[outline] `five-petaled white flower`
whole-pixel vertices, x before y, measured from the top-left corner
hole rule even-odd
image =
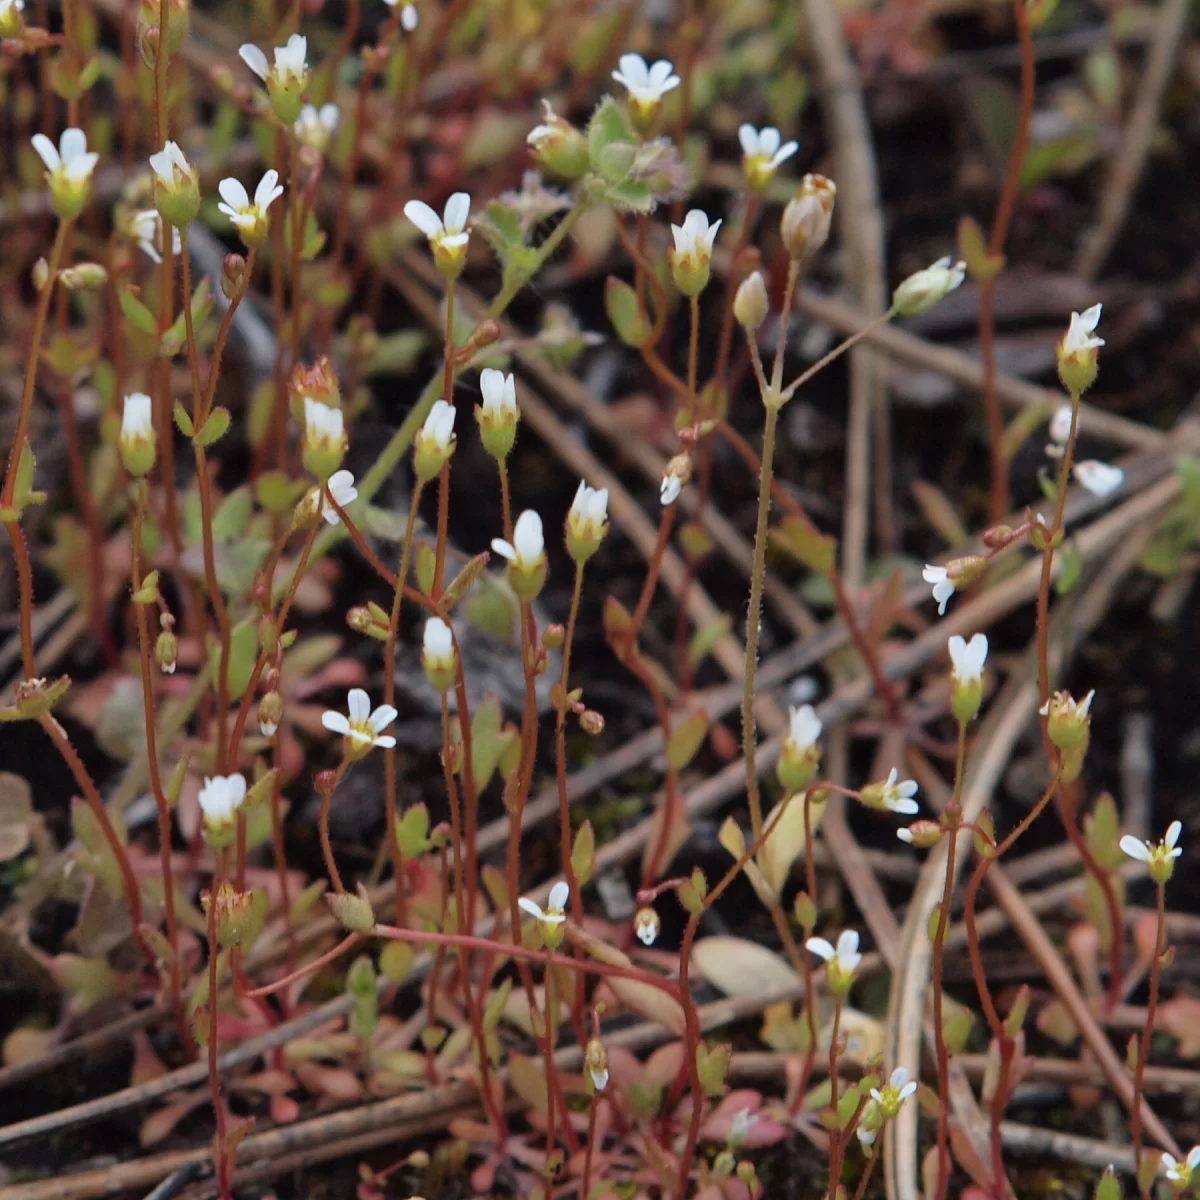
[[[1193,1174],[1200,1166],[1200,1145],[1191,1147],[1184,1161],[1180,1162],[1170,1154],[1163,1152],[1161,1160],[1168,1180],[1180,1186],[1180,1190],[1185,1189],[1190,1184]]]
[[[598,542],[603,536],[606,529],[608,494],[608,489],[594,489],[581,480],[568,514],[568,527],[573,536],[587,542]]]
[[[304,105],[294,124],[294,131],[301,143],[320,152],[324,151],[339,123],[339,109],[335,103],[326,103],[318,110],[314,105]]]
[[[240,774],[226,776],[206,777],[198,797],[200,808],[207,823],[216,827],[230,822],[245,799],[247,789],[245,778]]]
[[[912,780],[899,781],[897,769],[893,767],[886,781],[881,785],[877,785],[880,805],[895,813],[903,815],[911,815],[919,812],[919,805],[912,799],[918,791],[918,784]]]
[[[665,474],[660,483],[660,501],[663,508],[671,505],[680,495],[682,488],[682,483],[679,477],[673,474]]]
[[[812,705],[807,704],[789,709],[789,732],[788,737],[793,746],[802,751],[811,748],[818,740],[822,730],[822,723]]]
[[[322,723],[325,728],[344,737],[348,743],[367,749],[373,746],[390,749],[396,745],[396,737],[383,734],[383,730],[394,721],[399,712],[391,705],[380,705],[372,711],[369,695],[364,689],[354,688],[348,692],[348,717],[341,712],[325,711],[322,715]]]
[[[811,937],[805,943],[807,950],[826,961],[827,982],[832,990],[846,992],[853,980],[854,973],[862,959],[862,955],[858,952],[859,936],[855,930],[845,930],[840,934],[836,947],[825,938]]]
[[[671,229],[674,241],[674,253],[676,261],[685,259],[702,263],[710,262],[716,235],[722,223],[720,219],[710,225],[708,217],[702,210],[692,209],[686,215],[682,226],[672,224]]]
[[[925,582],[933,585],[932,593],[933,599],[937,602],[939,615],[945,615],[947,603],[956,590],[954,582],[950,579],[947,568],[928,564],[923,568],[922,577]]]
[[[485,368],[480,375],[480,386],[482,398],[482,407],[484,414],[496,420],[510,419],[518,415],[514,375],[492,368]]]
[[[1175,820],[1170,824],[1162,841],[1155,844],[1143,841],[1131,835],[1124,835],[1119,842],[1120,848],[1128,857],[1150,865],[1169,861],[1182,856],[1182,848],[1177,845],[1182,829],[1181,821]]]
[[[72,127],[62,131],[57,149],[46,135],[39,133],[32,137],[32,145],[46,167],[48,179],[52,189],[67,187],[79,188],[89,181],[100,156],[96,153],[87,151],[86,135],[82,129]]]
[[[569,884],[561,879],[551,888],[547,901],[547,907],[544,911],[536,902],[527,897],[520,897],[518,902],[521,909],[544,924],[549,926],[560,925],[566,920],[565,911],[569,898]]]
[[[739,126],[738,135],[743,153],[743,168],[750,182],[756,187],[762,187],[770,181],[780,165],[797,153],[799,146],[797,141],[791,140],[781,145],[781,134],[777,128],[769,126],[757,131],[753,125],[746,123]]]
[[[1105,341],[1093,335],[1101,316],[1102,305],[1098,303],[1081,313],[1072,312],[1067,332],[1061,342],[1061,353],[1067,356],[1085,353],[1105,345]]]
[[[456,192],[449,197],[444,208],[443,217],[439,218],[436,212],[427,204],[418,200],[409,200],[404,207],[405,215],[429,240],[436,251],[460,252],[468,245],[469,235],[466,229],[470,211],[470,197],[468,193]]]
[[[1074,464],[1073,473],[1076,480],[1084,489],[1093,495],[1102,498],[1110,496],[1122,486],[1125,480],[1125,473],[1122,468],[1095,460],[1084,460]]]
[[[358,492],[354,484],[354,476],[350,471],[342,469],[333,473],[328,480],[327,487],[330,494],[343,510],[357,498]],[[307,515],[315,518],[319,503],[322,518],[332,527],[341,524],[341,516],[326,496],[322,501],[320,488],[312,488],[303,501]]]
[[[284,189],[278,182],[278,171],[269,168],[264,174],[256,188],[252,204],[244,185],[233,177],[222,179],[217,187],[222,200],[218,205],[219,211],[226,215],[249,244],[258,244],[265,238],[267,223],[267,211],[272,203],[283,194]]]
[[[896,1067],[892,1073],[888,1082],[882,1090],[873,1087],[870,1091],[870,1097],[883,1109],[883,1115],[889,1119],[895,1117],[901,1105],[917,1092],[917,1083],[910,1079],[908,1070],[903,1067]]]
[[[949,639],[948,648],[956,680],[965,685],[982,680],[982,674],[988,651],[988,639],[984,633],[976,633],[968,643],[962,636],[955,635]]]
[[[274,66],[269,65],[265,53],[257,46],[251,43],[243,44],[239,50],[239,55],[249,68],[266,83],[274,83],[282,87],[301,85],[307,80],[308,69],[306,61],[307,41],[303,35],[292,34],[284,47],[274,47]]]
[[[491,549],[510,562],[519,570],[527,572],[538,571],[544,559],[544,542],[542,520],[534,510],[525,510],[519,516],[515,526],[512,544],[501,538],[492,539]]]
[[[627,89],[635,105],[644,110],[650,109],[657,105],[665,94],[680,85],[680,76],[674,74],[672,63],[662,58],[649,67],[641,55],[629,53],[620,56],[618,69],[613,71],[612,78]]]
[[[141,210],[132,218],[131,229],[141,251],[156,264],[162,264],[163,220],[157,209]],[[175,255],[180,255],[182,246],[181,235],[177,228],[172,227],[172,250]]]

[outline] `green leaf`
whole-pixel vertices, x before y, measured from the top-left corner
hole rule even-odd
[[[228,686],[230,699],[234,701],[240,700],[248,685],[257,657],[257,633],[256,622],[250,617],[234,626],[231,632],[230,654],[228,670]],[[208,658],[215,689],[218,685],[222,663],[220,640],[210,635],[208,643]]]
[[[219,440],[227,431],[231,422],[230,412],[222,406],[216,406],[208,416],[202,428],[195,433],[193,440],[196,446],[207,447]]]
[[[305,493],[309,486],[307,481],[302,479],[294,480],[289,478],[285,472],[272,470],[262,473],[255,482],[255,497],[259,505],[268,512],[279,514],[290,511]]]
[[[651,183],[641,180],[624,180],[609,187],[606,194],[607,201],[619,210],[640,213],[651,213],[655,206],[655,196]]]
[[[709,729],[709,718],[707,712],[699,708],[673,730],[667,743],[666,752],[668,764],[676,771],[681,770],[689,763],[703,743]]]
[[[192,438],[195,432],[194,426],[190,416],[181,402],[176,400],[173,411],[174,422],[185,437]]]
[[[824,535],[806,518],[798,516],[787,516],[769,534],[770,545],[782,551],[809,569],[824,577],[831,576],[836,565],[837,539],[829,535]]]
[[[428,344],[428,335],[421,329],[407,329],[398,331],[380,338],[374,355],[364,373],[369,377],[381,375],[403,375],[412,370]]]
[[[1066,596],[1077,586],[1082,574],[1083,560],[1076,539],[1069,539],[1060,547],[1058,560],[1061,564],[1055,583],[1056,595]]]
[[[405,858],[415,858],[429,850],[429,815],[427,807],[422,803],[408,808],[396,821],[396,834],[398,843]]]
[[[635,289],[628,283],[611,275],[605,285],[605,305],[607,314],[614,329],[624,343],[638,349],[647,342],[651,332],[650,322],[641,309]]]
[[[513,1053],[508,1056],[509,1078],[514,1091],[532,1109],[543,1116],[547,1114],[549,1107],[548,1085],[545,1075],[537,1062],[522,1055]]]
[[[253,510],[253,498],[248,485],[242,485],[227,495],[218,506],[213,516],[212,527],[212,535],[215,541],[221,543],[230,541],[243,535]]]
[[[589,156],[593,169],[612,181],[604,172],[602,162],[605,152],[614,145],[627,144],[636,147],[636,136],[623,110],[611,96],[606,96],[597,108],[588,126],[587,135]]]
[[[148,336],[155,336],[158,332],[156,319],[150,311],[138,298],[132,286],[127,285],[119,290],[118,297],[119,305],[126,318],[135,329]]]
[[[595,862],[595,836],[590,820],[585,820],[577,832],[571,854],[571,863],[573,871],[580,886],[585,885],[591,877]]]

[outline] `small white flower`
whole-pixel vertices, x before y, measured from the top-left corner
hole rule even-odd
[[[876,1142],[877,1132],[868,1128],[864,1125],[860,1123],[856,1128],[856,1133],[861,1145],[865,1147],[870,1147]]]
[[[1049,435],[1053,442],[1064,446],[1069,439],[1072,422],[1073,406],[1069,404],[1063,404],[1054,412],[1049,425]],[[1078,430],[1078,419],[1075,424]]]
[[[858,951],[859,935],[854,930],[844,930],[839,937],[836,947],[825,938],[815,937],[810,938],[804,943],[810,952],[825,960],[827,964],[827,972],[848,981],[861,962],[862,956]]]
[[[956,590],[954,582],[950,579],[946,568],[927,564],[924,568],[922,574],[924,581],[933,585],[933,599],[937,602],[939,615],[945,615],[947,603]]]
[[[203,786],[198,797],[200,807],[205,819],[209,824],[220,825],[229,823],[245,799],[246,791],[246,780],[241,774],[228,776],[205,777]]]
[[[660,484],[660,501],[663,508],[671,505],[680,495],[682,488],[681,480],[675,475],[668,474],[663,477]]]
[[[955,635],[949,639],[948,647],[955,677],[962,685],[981,681],[988,650],[988,639],[984,633],[976,633],[968,644],[961,636]]]
[[[520,897],[518,902],[521,909],[546,925],[560,925],[566,920],[565,911],[569,898],[569,886],[566,881],[560,880],[552,887],[547,900],[547,907],[544,911],[535,901],[526,897]]]
[[[1061,343],[1061,354],[1068,356],[1087,352],[1105,345],[1104,340],[1093,336],[1101,315],[1102,305],[1097,304],[1080,313],[1072,312],[1068,330]]]
[[[305,437],[308,444],[315,447],[332,450],[341,447],[344,441],[344,418],[341,409],[332,407],[306,396],[304,405],[305,421]]]
[[[326,103],[318,110],[314,105],[304,105],[294,124],[294,131],[300,142],[320,152],[324,151],[339,122],[339,109],[335,103]]]
[[[1148,864],[1160,861],[1171,860],[1182,856],[1182,848],[1177,845],[1182,829],[1181,821],[1175,820],[1169,827],[1162,841],[1156,844],[1145,842],[1130,835],[1122,836],[1119,844],[1122,851],[1131,858]]]
[[[767,182],[783,163],[797,153],[799,146],[797,141],[791,140],[781,145],[781,134],[777,128],[769,126],[757,131],[753,125],[746,123],[739,126],[738,135],[744,157],[744,166],[746,173],[757,181]]]
[[[1186,1188],[1191,1181],[1193,1173],[1200,1167],[1200,1145],[1191,1147],[1184,1162],[1180,1162],[1167,1152],[1162,1154],[1162,1164],[1165,1169],[1167,1179]]]
[[[303,86],[308,74],[306,59],[307,51],[307,39],[302,35],[292,34],[284,47],[274,47],[274,66],[270,67],[263,51],[254,44],[243,44],[239,50],[239,55],[249,68],[265,82],[274,82],[280,86]]]
[[[671,225],[674,242],[674,250],[677,259],[694,259],[698,261],[710,261],[716,236],[722,221],[718,220],[710,226],[708,217],[702,210],[692,209],[685,215],[683,226]]]
[[[163,226],[162,217],[156,209],[137,212],[131,222],[131,229],[140,250],[156,264],[161,264],[163,240],[162,233]],[[172,227],[172,247],[174,255],[180,255],[182,247],[181,235],[177,228]]]
[[[422,429],[422,438],[427,439],[430,445],[443,453],[448,450],[453,440],[456,409],[443,399],[438,399],[429,411]]]
[[[322,714],[322,723],[325,728],[344,737],[352,743],[367,747],[374,746],[389,749],[396,745],[396,737],[381,732],[396,719],[398,712],[392,705],[382,705],[372,711],[368,694],[364,689],[354,688],[348,694],[348,717],[340,712],[326,711]]]
[[[870,1090],[870,1097],[886,1109],[893,1101],[893,1097],[888,1095],[889,1090],[895,1094],[894,1102],[902,1103],[917,1092],[917,1083],[910,1079],[908,1070],[903,1067],[896,1067],[893,1072],[883,1092],[874,1088]]]
[[[789,740],[796,749],[802,752],[807,750],[817,743],[822,730],[822,724],[811,704],[789,709]]]
[[[33,147],[45,165],[51,179],[79,186],[89,180],[100,155],[87,151],[86,136],[82,129],[71,127],[62,132],[57,149],[49,138],[39,132],[31,138]]]
[[[253,204],[241,182],[233,178],[225,178],[217,185],[222,201],[217,207],[242,233],[257,233],[261,226],[265,226],[267,209],[283,192],[283,187],[278,184],[278,173],[272,168],[265,172],[256,188]]]
[[[966,276],[965,263],[953,262],[949,256],[945,256],[926,268],[911,275],[898,286],[893,296],[893,304],[897,312],[903,315],[916,315],[929,309],[962,284]]]
[[[602,1069],[590,1069],[589,1072],[595,1090],[602,1091],[606,1088],[609,1080],[609,1071],[606,1068]]]
[[[120,438],[125,439],[135,439],[151,437],[154,435],[151,398],[145,393],[130,393],[124,400]]]
[[[177,172],[186,177],[190,177],[192,169],[181,149],[176,142],[168,140],[165,144],[163,150],[149,156],[150,166],[161,183],[169,187],[176,184],[178,177]]]
[[[588,541],[598,541],[604,535],[607,518],[608,489],[593,489],[581,480],[568,515],[568,524],[575,537]]]
[[[896,768],[892,768],[887,779],[881,789],[881,801],[890,811],[903,815],[913,815],[919,811],[919,805],[912,799],[918,791],[918,784],[912,780],[898,781],[898,772]]]
[[[431,661],[437,665],[454,667],[454,642],[452,632],[448,624],[439,617],[432,617],[426,623],[423,636],[423,651],[427,661]]]
[[[519,571],[533,572],[539,569],[544,557],[543,525],[540,516],[532,510],[526,510],[520,514],[515,526],[513,543],[497,538],[490,543],[492,550],[514,564]]]
[[[328,489],[333,498],[343,510],[358,497],[353,474],[345,469],[334,472],[328,480]],[[316,516],[321,498],[321,492],[319,488],[312,488],[302,502],[309,516]],[[325,500],[320,506],[321,517],[332,527],[341,524],[341,517],[335,508]]]
[[[1076,480],[1084,489],[1093,495],[1102,498],[1110,496],[1124,484],[1125,472],[1120,467],[1095,460],[1084,460],[1074,464],[1073,473]]]
[[[643,57],[637,54],[630,53],[620,56],[619,69],[613,71],[612,78],[625,87],[636,104],[644,108],[648,108],[658,104],[666,93],[680,85],[680,77],[674,74],[671,62],[667,60],[659,60],[649,67]]]
[[[517,417],[517,406],[514,375],[492,368],[485,368],[480,374],[480,386],[482,397],[482,407],[485,414],[497,420]]]
[[[423,233],[435,247],[448,251],[460,250],[467,245],[469,238],[466,228],[470,209],[470,195],[463,192],[456,192],[447,199],[442,219],[427,203],[411,199],[404,207],[405,216]]]

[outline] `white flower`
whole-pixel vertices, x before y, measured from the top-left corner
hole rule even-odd
[[[422,438],[427,439],[431,447],[444,454],[449,448],[454,436],[454,427],[457,410],[443,399],[438,399],[429,411],[422,429]]]
[[[798,142],[793,140],[781,145],[781,135],[777,128],[769,126],[757,131],[753,125],[746,123],[739,126],[738,135],[744,157],[744,170],[754,184],[761,187],[772,177],[782,163],[796,154],[799,148]]]
[[[214,825],[222,825],[231,821],[238,809],[244,801],[246,793],[246,780],[241,774],[228,776],[205,777],[203,786],[198,797],[200,807],[207,823]]]
[[[1069,439],[1072,422],[1073,406],[1069,404],[1063,404],[1054,413],[1049,424],[1049,435],[1053,442],[1064,446]],[[1078,430],[1078,419],[1075,424]]]
[[[663,477],[660,484],[660,501],[663,508],[671,505],[679,497],[682,487],[681,481],[677,475],[669,474]]]
[[[626,88],[635,104],[643,108],[649,108],[657,105],[665,94],[680,84],[680,77],[674,74],[671,62],[667,60],[659,60],[649,67],[643,57],[637,54],[630,53],[620,56],[619,69],[613,71],[612,78]]]
[[[880,797],[884,806],[893,812],[903,815],[911,815],[919,812],[919,806],[912,798],[918,792],[918,784],[912,780],[898,781],[898,772],[896,768],[892,768],[887,779],[880,789]]]
[[[274,48],[274,66],[269,68],[265,53],[254,44],[243,44],[239,50],[239,55],[249,68],[266,83],[272,79],[281,87],[290,84],[302,86],[307,77],[308,71],[306,60],[307,40],[303,35],[292,34],[285,46]]]
[[[716,235],[722,222],[718,220],[710,226],[708,216],[702,210],[692,209],[685,215],[683,226],[671,225],[674,242],[675,255],[677,259],[691,258],[701,262],[710,261]]]
[[[283,187],[278,184],[278,173],[272,168],[265,172],[256,188],[253,204],[241,182],[233,178],[225,178],[219,183],[218,190],[222,200],[217,207],[242,233],[252,235],[265,234],[266,214],[269,207],[283,192]]]
[[[324,151],[339,122],[339,110],[336,104],[326,103],[318,110],[314,105],[304,105],[294,124],[294,132],[302,143],[318,151]]]
[[[1072,312],[1068,330],[1061,343],[1061,351],[1063,355],[1068,356],[1087,352],[1105,345],[1104,340],[1093,336],[1101,315],[1102,305],[1097,304],[1080,313]]]
[[[456,192],[447,199],[442,219],[427,203],[411,199],[404,207],[405,215],[430,241],[436,247],[447,251],[462,250],[470,239],[466,229],[470,208],[470,195],[463,192]]]
[[[922,574],[924,581],[933,585],[933,598],[938,604],[939,615],[945,615],[947,603],[956,590],[954,582],[950,579],[946,568],[927,564],[924,568]]]
[[[344,418],[341,409],[328,406],[306,395],[304,404],[305,422],[305,438],[307,444],[323,449],[333,449],[340,448],[344,441]]]
[[[153,437],[152,406],[151,398],[145,393],[131,393],[124,398],[120,439],[135,439]]]
[[[1182,848],[1177,845],[1182,829],[1181,821],[1176,820],[1171,823],[1162,841],[1156,844],[1147,843],[1130,835],[1123,836],[1120,840],[1120,848],[1128,857],[1148,864],[1175,859],[1182,855]]]
[[[162,218],[157,210],[151,209],[137,212],[131,222],[131,229],[141,251],[156,264],[161,264],[162,260],[161,254],[163,242],[162,232],[163,226]],[[172,247],[174,255],[180,255],[182,247],[181,236],[177,228],[172,227]]]
[[[535,901],[526,897],[520,897],[518,902],[521,909],[546,925],[560,925],[566,920],[565,911],[569,898],[569,885],[564,881],[560,880],[552,887],[547,900],[547,907],[544,911]]]
[[[517,414],[517,406],[514,376],[492,368],[485,368],[480,374],[480,383],[483,413],[497,420],[514,418]]]
[[[498,538],[492,540],[491,548],[522,571],[533,572],[539,569],[544,557],[543,525],[540,516],[532,510],[526,510],[520,514],[515,527],[513,544]]]
[[[358,492],[354,484],[354,476],[350,471],[342,469],[335,472],[330,477],[327,484],[329,492],[343,510],[357,498]],[[321,497],[321,490],[313,487],[302,502],[308,515],[315,517]],[[338,526],[341,522],[341,517],[335,508],[326,501],[320,505],[321,516],[330,526]]]
[[[86,136],[82,129],[71,127],[61,133],[58,149],[43,133],[36,134],[31,138],[33,147],[45,165],[51,180],[76,185],[83,184],[89,180],[98,161],[98,154],[87,152]]]
[[[1084,489],[1093,495],[1102,498],[1108,497],[1119,489],[1124,484],[1125,472],[1120,467],[1095,460],[1084,460],[1074,464],[1073,473],[1076,480]]]
[[[177,184],[179,174],[190,178],[192,169],[181,149],[176,142],[168,140],[165,144],[163,150],[149,156],[149,163],[154,173],[163,184],[169,187]]]
[[[909,1078],[909,1072],[903,1067],[896,1067],[892,1073],[888,1083],[882,1091],[876,1088],[870,1089],[870,1096],[884,1111],[891,1118],[902,1103],[917,1092],[917,1083]]]
[[[965,278],[965,264],[961,261],[952,263],[950,256],[945,256],[930,266],[911,275],[898,286],[893,296],[893,306],[900,315],[916,315],[929,309],[962,284]]]
[[[812,705],[807,704],[797,708],[789,708],[789,740],[796,749],[804,752],[817,743],[822,730],[822,724]]]
[[[1200,1165],[1200,1145],[1191,1147],[1184,1162],[1177,1161],[1171,1154],[1163,1152],[1161,1161],[1166,1173],[1167,1179],[1186,1188],[1191,1181],[1192,1175]]]
[[[1077,702],[1069,693],[1061,692],[1057,693],[1038,709],[1041,716],[1050,716],[1052,711],[1063,719],[1068,720],[1083,720],[1087,718],[1095,695],[1095,689],[1091,689],[1082,700]]]
[[[373,746],[389,749],[396,745],[395,737],[381,732],[396,719],[398,712],[392,705],[382,705],[372,711],[368,694],[364,689],[354,688],[348,694],[348,705],[349,717],[339,712],[324,711],[321,718],[323,726],[332,732],[340,734],[351,742],[367,748]]]
[[[836,990],[846,990],[852,981],[854,973],[862,959],[862,955],[858,951],[859,937],[856,931],[844,930],[839,937],[836,947],[826,939],[818,937],[809,938],[805,944],[810,952],[825,960],[827,964],[827,980],[830,987]]]
[[[438,665],[454,666],[454,642],[452,632],[448,624],[439,617],[432,617],[426,623],[423,636],[423,652],[427,660],[431,660]]]
[[[604,535],[607,517],[608,489],[593,489],[581,480],[568,515],[568,527],[574,536],[587,542],[598,542]]]
[[[962,685],[981,681],[983,669],[988,651],[988,639],[984,633],[976,633],[968,644],[963,637],[956,635],[949,639],[948,647],[955,677]]]

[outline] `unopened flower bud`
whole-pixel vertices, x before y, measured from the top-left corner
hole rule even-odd
[[[561,623],[554,622],[549,624],[544,628],[541,639],[542,648],[549,652],[557,651],[565,643],[566,629]]]
[[[122,461],[129,474],[136,478],[143,478],[153,469],[156,459],[156,435],[153,425],[151,397],[143,393],[133,393],[125,396],[118,444]]]
[[[265,693],[260,700],[258,708],[258,718],[261,732],[263,737],[270,738],[274,736],[283,719],[284,705],[282,697],[278,691],[272,690]]]
[[[549,101],[543,99],[545,119],[529,133],[526,140],[539,162],[552,173],[568,180],[578,179],[586,173],[590,166],[587,141],[580,131],[555,113]]]
[[[413,461],[415,474],[422,483],[427,483],[438,477],[454,452],[456,445],[454,430],[456,408],[440,398],[434,404],[428,414],[421,430],[415,435]]]
[[[599,548],[608,530],[607,513],[608,489],[594,489],[581,481],[566,520],[566,544],[568,552],[574,561],[581,566],[591,558]]]
[[[349,932],[366,933],[374,927],[375,919],[369,897],[361,880],[357,888],[357,893],[326,894],[326,901],[335,919]]]
[[[957,635],[950,638],[948,646],[953,668],[951,678],[951,708],[960,725],[966,725],[976,716],[981,705],[983,689],[982,676],[988,650],[988,641],[986,635],[977,632],[969,642]]]
[[[1080,313],[1072,313],[1068,329],[1057,348],[1058,372],[1063,385],[1072,396],[1077,398],[1092,385],[1098,372],[1098,349],[1105,344],[1104,340],[1093,335],[1101,315],[1102,306],[1097,304]]]
[[[603,715],[596,710],[586,709],[579,715],[579,722],[582,729],[591,736],[598,736],[604,731],[605,721]]]
[[[683,487],[689,482],[692,471],[691,457],[686,453],[681,453],[669,460],[660,484],[660,501],[663,507],[667,507],[678,499]]]
[[[499,370],[487,368],[481,372],[480,381],[482,404],[475,409],[482,441],[489,454],[499,462],[503,462],[511,451],[515,440],[519,418],[514,377]]]
[[[38,257],[31,272],[31,278],[35,291],[40,293],[49,282],[50,276],[49,264],[44,257]]]
[[[242,292],[245,283],[247,262],[242,254],[230,253],[225,256],[221,275],[220,284],[223,296],[231,301]]]
[[[184,229],[196,218],[200,207],[199,177],[196,168],[188,162],[178,144],[168,140],[161,151],[150,156],[149,160],[155,179],[155,200],[157,209],[164,222],[178,229]]]
[[[444,694],[454,687],[456,680],[456,654],[452,632],[449,626],[439,617],[431,617],[425,624],[422,654],[422,664],[429,682],[440,694]]]
[[[934,846],[940,841],[943,834],[943,829],[937,822],[930,820],[918,820],[907,827],[903,827],[897,830],[898,839],[919,848],[930,848]]]
[[[674,244],[670,252],[670,259],[675,283],[681,292],[690,297],[697,296],[708,283],[711,271],[711,262],[715,238],[722,222],[719,220],[710,225],[707,215],[698,208],[687,212],[683,226],[671,225]]]
[[[15,39],[20,37],[24,29],[23,11],[24,7],[24,0],[0,0],[0,38],[9,39]]]
[[[169,630],[163,629],[158,636],[155,647],[155,660],[160,670],[165,674],[171,675],[175,672],[177,663],[178,645],[176,635]]]
[[[318,402],[307,396],[304,403],[304,420],[303,459],[305,467],[322,483],[326,482],[340,467],[346,448],[346,438],[342,411]]]
[[[539,515],[532,510],[525,510],[519,517],[515,525],[512,543],[498,537],[491,542],[492,550],[508,561],[507,576],[510,584],[519,597],[528,600],[537,595],[545,584],[548,567],[544,549],[543,526]]]
[[[99,263],[80,263],[59,272],[59,280],[68,291],[77,291],[96,290],[105,286],[108,278],[108,271]]]
[[[646,946],[652,946],[656,940],[661,927],[660,919],[656,911],[649,907],[643,907],[636,912],[635,919],[635,933],[639,940]]]
[[[158,38],[162,24],[161,0],[141,0],[138,11],[137,22],[138,41],[149,66],[154,67]],[[166,52],[169,58],[180,51],[190,32],[190,0],[168,0]]]
[[[607,1085],[609,1078],[607,1051],[602,1041],[598,1038],[593,1038],[588,1041],[585,1052],[585,1065],[595,1090],[602,1091]]]
[[[962,283],[965,277],[965,265],[962,261],[952,264],[951,257],[947,256],[940,259],[930,266],[909,276],[896,289],[893,295],[893,307],[898,314],[904,316],[918,315],[931,308]]]
[[[762,274],[758,271],[753,271],[740,285],[735,296],[734,305],[734,315],[738,322],[749,332],[757,330],[769,312],[770,304]]]
[[[801,792],[809,786],[815,778],[819,767],[821,751],[818,740],[822,729],[822,724],[811,705],[790,709],[790,722],[777,763],[777,774],[781,783],[789,793]]]
[[[821,175],[809,174],[802,179],[799,190],[786,207],[781,222],[781,237],[792,261],[802,263],[818,251],[827,241],[830,232],[837,187],[832,181]]]

